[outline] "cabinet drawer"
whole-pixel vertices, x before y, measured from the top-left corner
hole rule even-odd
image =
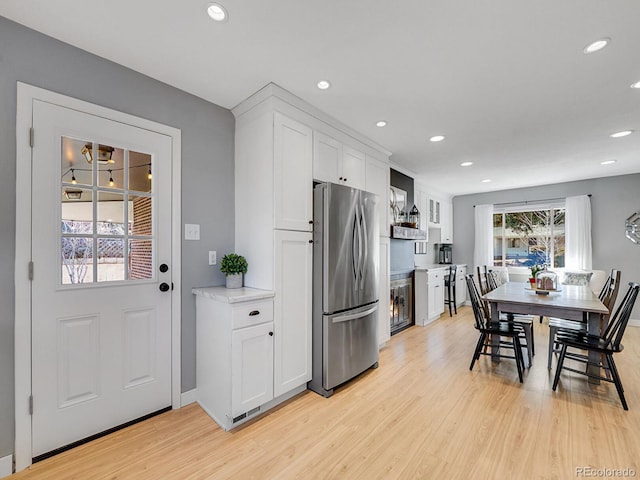
[[[438,282],[443,281],[448,272],[448,270],[437,270],[433,271],[428,271],[428,276],[427,280],[429,283],[434,282]]]
[[[237,329],[273,321],[273,302],[271,299],[265,300],[238,304],[232,308],[232,329]]]

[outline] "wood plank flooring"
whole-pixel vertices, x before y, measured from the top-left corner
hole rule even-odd
[[[473,328],[471,308],[464,307],[452,318],[445,316],[427,327],[413,327],[393,337],[381,352],[378,370],[371,370],[339,389],[329,400],[309,391],[232,432],[224,432],[195,404],[159,416],[41,462],[10,478],[19,479],[284,479],[359,479],[576,478],[576,468],[611,469],[631,469],[640,475],[640,328],[629,328],[624,339],[625,351],[616,356],[630,410],[622,410],[613,384],[591,385],[581,376],[563,372],[557,393],[551,390],[553,372],[546,369],[547,323],[535,325],[537,353],[532,368],[526,371],[524,384],[518,382],[514,361],[504,360],[497,365],[483,355],[472,371],[468,370],[477,335]]]

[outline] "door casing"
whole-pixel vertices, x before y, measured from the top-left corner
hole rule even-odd
[[[181,407],[181,346],[180,342],[181,290],[181,131],[178,129],[19,82],[17,88],[16,144],[16,221],[15,283],[15,351],[14,355],[15,381],[15,467],[17,472],[32,464],[31,416],[29,409],[29,398],[31,394],[31,284],[28,273],[29,263],[31,259],[31,220],[32,198],[31,171],[32,167],[31,136],[33,101],[39,100],[167,135],[172,138],[172,174],[171,199],[172,203],[171,264],[174,271],[178,272],[173,278],[171,322],[171,386],[172,408]],[[34,136],[37,142],[37,131]]]

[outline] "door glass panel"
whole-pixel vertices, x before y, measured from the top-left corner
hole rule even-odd
[[[152,244],[152,240],[129,240],[128,263],[128,267],[129,275],[128,279],[132,280],[137,279],[149,279],[153,278],[153,267]]]
[[[129,234],[137,236],[151,236],[153,231],[152,218],[152,198],[148,197],[129,195]]]
[[[62,285],[98,282],[149,279],[154,279],[153,201],[152,188],[152,155],[128,150],[92,141],[62,137],[61,168],[61,279]]]
[[[62,146],[61,157],[61,179],[63,184],[72,187],[76,185],[92,186],[92,168],[91,164],[87,162],[82,152],[85,145],[91,143],[84,140],[79,140],[67,137],[62,137],[61,142]]]
[[[129,154],[129,172],[128,176],[129,180],[129,190],[132,190],[142,192],[151,192],[152,180],[152,159],[151,155],[138,152],[130,151]]]
[[[97,233],[101,235],[124,235],[125,231],[124,224],[125,220],[124,203],[124,195],[120,193],[98,191],[97,214]]]
[[[107,145],[97,144],[93,146],[98,148],[97,155],[99,159],[97,163],[98,173],[98,186],[101,187],[123,189],[124,185],[123,177],[124,169],[124,150]]]
[[[97,269],[97,281],[101,282],[125,280],[124,255],[124,239],[120,238],[98,238],[97,242],[98,248]]]
[[[64,236],[61,238],[62,280],[62,284],[70,284],[93,283],[93,237],[78,237]]]

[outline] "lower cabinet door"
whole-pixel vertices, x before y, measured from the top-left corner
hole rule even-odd
[[[313,254],[312,233],[275,230],[275,282],[274,315],[275,332],[274,343],[274,396],[277,397],[307,383],[312,377],[312,345],[311,341],[312,323],[312,270]]]
[[[273,323],[267,323],[232,331],[231,388],[232,392],[232,418],[240,415],[273,399],[273,341],[274,327]]]

